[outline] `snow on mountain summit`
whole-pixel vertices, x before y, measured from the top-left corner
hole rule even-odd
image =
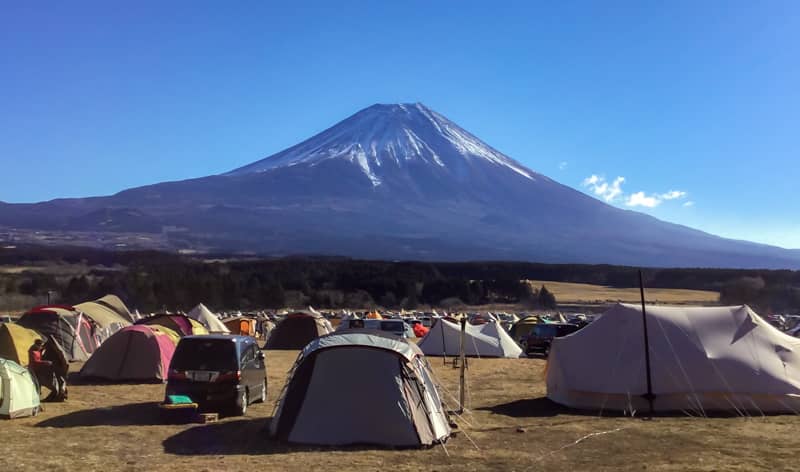
[[[249,165],[234,170],[225,175],[238,175],[268,171],[274,169],[299,165],[314,165],[333,159],[342,159],[358,165],[374,186],[380,185],[388,169],[406,168],[410,163],[422,163],[440,168],[444,171],[460,168],[478,161],[487,162],[493,165],[506,168],[530,180],[534,180],[536,174],[517,162],[494,149],[451,121],[420,103],[412,104],[376,104],[360,111],[330,128],[297,145]]]

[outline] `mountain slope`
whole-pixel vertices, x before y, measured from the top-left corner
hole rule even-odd
[[[62,231],[157,232],[169,227],[168,238],[176,247],[200,247],[219,250],[245,250],[268,254],[311,253],[395,259],[460,260],[496,259],[604,263],[657,266],[800,267],[800,253],[774,247],[725,239],[638,213],[615,208],[537,173],[496,150],[446,118],[420,104],[373,105],[305,141],[269,157],[221,175],[135,188],[107,197],[62,200],[28,205],[0,204],[0,226],[57,229]]]

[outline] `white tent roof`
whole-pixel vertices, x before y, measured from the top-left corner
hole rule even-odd
[[[418,347],[402,338],[391,337],[379,332],[359,331],[348,332],[346,331],[341,331],[330,335],[320,337],[314,340],[304,348],[302,355],[307,356],[316,350],[339,346],[360,346],[373,347],[395,351],[403,356],[410,361],[422,353]]]
[[[465,352],[466,356],[517,358],[522,355],[522,350],[504,329],[498,326],[497,322],[491,322],[480,325],[466,325]],[[419,343],[419,348],[427,355],[439,356],[443,355],[454,356],[459,355],[461,330],[459,325],[440,318]]]
[[[772,412],[800,412],[800,341],[781,332],[764,321],[747,306],[729,307],[683,307],[649,306],[647,312],[651,375],[655,409],[662,411],[690,410],[702,413],[708,410]],[[592,409],[645,410],[648,404],[642,397],[647,391],[642,314],[640,305],[620,305],[615,306],[594,322],[581,330],[565,337],[554,339],[551,347],[547,375],[548,398],[571,407]]]
[[[185,315],[199,322],[207,328],[209,332],[216,333],[230,333],[229,329],[224,325],[217,316],[210,311],[204,304],[200,303]]]

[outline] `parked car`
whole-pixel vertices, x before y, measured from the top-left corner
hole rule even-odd
[[[260,350],[255,339],[247,335],[213,335],[189,336],[181,338],[170,364],[165,396],[182,395],[187,396],[204,411],[230,412],[236,415],[245,415],[249,404],[266,401],[267,393],[267,384],[264,353]]]
[[[411,326],[401,319],[350,319],[341,322],[337,330],[356,329],[367,329],[378,330],[390,333],[400,337],[411,338],[416,337]]]
[[[527,335],[523,336],[522,344],[525,350],[526,354],[540,353],[546,356],[549,354],[551,343],[554,338],[568,335],[580,329],[578,325],[563,323],[540,323],[533,326]]]

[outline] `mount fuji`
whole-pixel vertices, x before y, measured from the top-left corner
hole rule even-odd
[[[266,255],[319,254],[367,258],[417,260],[522,260],[546,262],[596,263],[673,267],[800,268],[800,252],[719,237],[642,214],[613,207],[536,172],[496,150],[445,117],[421,104],[391,104],[370,106],[309,139],[276,154],[224,174],[134,188],[106,197],[56,200],[33,204],[0,204],[0,228],[17,234],[44,230],[70,234],[94,235],[126,235],[126,245],[159,241],[164,247],[226,252],[247,252]]]

